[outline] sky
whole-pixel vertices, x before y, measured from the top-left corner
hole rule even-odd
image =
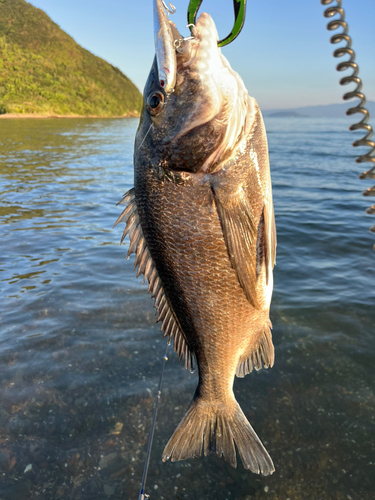
[[[250,95],[256,98],[262,109],[280,109],[342,102],[342,95],[353,86],[341,87],[338,80],[346,73],[339,73],[334,69],[340,61],[331,55],[336,47],[329,43],[331,34],[326,30],[327,20],[323,15],[325,8],[318,0],[247,0],[247,10],[245,26],[239,37],[230,45],[222,49],[232,66],[242,77]],[[154,57],[153,34],[153,0],[30,0],[31,4],[43,10],[65,31],[86,49],[108,61],[126,74],[142,92]],[[364,85],[363,90],[368,100],[375,100],[375,0],[342,0],[349,29]],[[200,12],[206,11],[211,14],[217,26],[220,38],[224,38],[231,30],[233,23],[233,0],[203,0]],[[186,15],[189,0],[173,0],[178,11],[171,17],[182,35],[188,35]]]

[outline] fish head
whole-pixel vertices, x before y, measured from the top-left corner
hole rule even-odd
[[[222,163],[230,157],[242,139],[249,112],[250,99],[241,78],[231,67],[218,46],[218,34],[214,21],[208,13],[202,13],[192,29],[192,36],[187,38],[182,37],[176,28],[168,19],[164,19],[165,30],[158,29],[159,36],[155,36],[156,54],[144,91],[144,102],[140,125],[136,136],[135,156],[152,153],[154,162],[167,169],[180,171],[209,173],[218,169]],[[169,61],[169,65],[165,68],[165,61]]]

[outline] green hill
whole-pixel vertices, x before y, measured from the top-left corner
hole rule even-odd
[[[118,116],[139,114],[142,101],[141,94],[135,86],[120,70],[81,47],[42,11],[23,0],[0,0],[0,114],[9,113],[27,113],[49,115]]]

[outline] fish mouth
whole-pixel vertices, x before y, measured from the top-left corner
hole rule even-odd
[[[169,133],[162,139],[162,143],[166,145],[179,140],[197,131],[211,121],[219,118],[222,102],[219,89],[211,77],[217,67],[224,67],[221,58],[221,52],[217,45],[218,36],[215,24],[211,16],[202,12],[192,30],[192,36],[187,38],[182,37],[174,26],[169,22],[170,28],[175,41],[170,45],[171,36],[165,31],[164,45],[165,51],[172,49],[177,62],[176,69],[176,79],[175,86],[182,87],[186,72],[189,73],[189,69],[193,67],[193,80],[199,83],[199,89],[189,107],[189,120],[182,119],[172,127],[169,123]],[[160,75],[160,65],[157,58],[158,69]],[[185,112],[182,105],[181,113]],[[189,82],[190,76],[187,76]]]
[[[217,138],[217,147],[211,147],[203,157],[198,153],[203,160],[199,170],[205,171],[231,151],[237,142],[239,134],[244,124],[246,112],[238,108],[247,107],[245,100],[240,98],[246,89],[238,76],[231,68],[218,46],[218,33],[212,17],[207,13],[201,13],[192,30],[192,36],[187,38],[182,37],[174,25],[169,21],[167,8],[163,0],[154,0],[155,29],[156,69],[160,86],[165,93],[169,112],[159,127],[159,143],[175,151],[183,149],[190,140],[192,148],[196,143],[198,152],[206,138],[203,130],[205,126],[210,132],[210,139]],[[245,106],[237,105],[241,101]],[[182,141],[181,147],[177,144]]]
[[[185,42],[193,40],[199,43],[201,41],[200,30],[210,29],[214,31],[214,45],[217,50],[217,42],[218,38],[216,28],[210,15],[205,13],[201,14],[196,24],[192,29],[192,36],[186,38],[181,35],[177,29],[174,23],[170,21],[169,14],[175,13],[176,9],[170,2],[168,7],[164,0],[153,0],[154,14],[154,39],[159,83],[161,87],[167,95],[173,93],[176,87],[178,68],[178,57],[183,51],[180,47]],[[191,61],[182,64],[182,68],[188,66]]]

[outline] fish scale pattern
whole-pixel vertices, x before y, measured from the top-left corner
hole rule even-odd
[[[158,312],[158,317],[157,321],[161,323],[161,329],[164,330],[164,337],[173,338],[174,349],[177,353],[181,361],[184,356],[185,360],[185,367],[191,371],[194,371],[194,356],[189,349],[180,327],[177,319],[168,301],[160,278],[147,246],[140,223],[134,192],[134,188],[125,194],[119,204],[126,204],[127,206],[116,221],[115,226],[123,221],[126,225],[121,240],[121,244],[128,234],[130,241],[127,257],[128,259],[132,253],[136,253],[134,268],[138,268],[136,276],[144,275],[143,284],[147,279],[149,284],[148,291],[154,299],[154,305]]]
[[[199,189],[195,186],[180,186],[168,181],[162,184],[150,171],[146,174],[148,189],[139,189],[138,203],[142,219],[145,237],[168,296],[191,351],[200,359],[200,377],[206,379],[200,390],[211,391],[221,398],[228,396],[227,384],[232,384],[234,373],[241,377],[251,371],[254,365],[258,370],[263,365],[267,367],[273,364],[273,347],[269,329],[268,309],[255,310],[248,301],[230,261],[212,191],[207,185]],[[214,367],[210,366],[208,374],[207,358],[214,362]],[[142,195],[147,192],[147,197]]]
[[[236,447],[245,468],[266,475],[272,473],[274,469],[272,461],[235,399],[233,392],[234,375],[243,376],[254,367],[269,366],[273,357],[273,347],[270,339],[268,308],[255,309],[248,300],[230,261],[213,192],[209,184],[181,185],[158,179],[148,164],[135,179],[138,207],[144,235],[173,309],[179,321],[191,351],[195,353],[199,369],[199,383],[190,407],[164,449],[163,461],[170,459],[175,461],[214,453],[236,467]],[[269,334],[265,339],[265,330]]]

